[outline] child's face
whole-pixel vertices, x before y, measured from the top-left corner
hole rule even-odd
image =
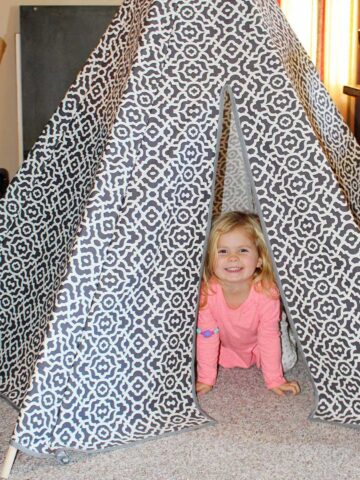
[[[217,278],[224,284],[234,284],[244,282],[251,283],[256,268],[261,267],[262,262],[259,257],[257,248],[254,242],[243,227],[238,227],[233,230],[220,236],[218,243],[215,263],[214,268],[214,272]]]

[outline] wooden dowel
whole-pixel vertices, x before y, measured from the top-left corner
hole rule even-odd
[[[6,454],[2,467],[0,475],[0,480],[7,480],[10,474],[15,458],[17,453],[17,449],[15,447],[11,446],[10,446]]]
[[[0,37],[0,61],[1,63],[2,58],[6,48],[6,43],[4,39]]]

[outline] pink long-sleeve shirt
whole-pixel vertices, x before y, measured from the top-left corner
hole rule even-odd
[[[283,375],[281,360],[281,351],[279,325],[280,313],[280,303],[279,298],[273,298],[252,288],[246,300],[237,308],[230,308],[227,304],[221,287],[217,282],[212,282],[209,289],[206,307],[199,309],[197,343],[197,380],[203,384],[214,385],[216,381],[218,364],[226,368],[238,367],[247,368],[255,364],[262,370],[265,383],[268,388],[273,388],[282,384],[286,381]]]

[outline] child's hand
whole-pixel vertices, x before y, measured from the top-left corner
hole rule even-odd
[[[211,391],[213,387],[210,385],[205,384],[200,382],[196,382],[196,392],[198,395],[202,395],[207,393]]]
[[[291,382],[286,382],[281,385],[277,387],[271,388],[270,390],[280,396],[284,396],[287,392],[291,393],[294,395],[296,395],[300,393],[300,387],[297,381],[289,381]]]

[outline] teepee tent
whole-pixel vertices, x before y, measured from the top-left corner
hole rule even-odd
[[[360,257],[359,147],[333,105],[308,58],[273,0],[126,0],[27,158],[0,205],[1,253],[1,394],[21,410],[12,440],[13,447],[35,455],[53,454],[70,448],[92,452],[207,424],[212,421],[199,407],[193,389],[193,346],[198,294],[203,256],[214,201],[214,210],[243,207],[258,211],[272,254],[287,311],[313,379],[316,404],[312,418],[352,425],[360,424],[359,375],[360,349],[359,332]],[[221,152],[225,143],[229,158],[240,158],[222,174],[221,188],[216,186],[216,171],[221,172]],[[222,135],[230,117],[229,138]],[[216,199],[219,190],[223,189],[220,208]],[[231,148],[233,131],[238,147]]]

